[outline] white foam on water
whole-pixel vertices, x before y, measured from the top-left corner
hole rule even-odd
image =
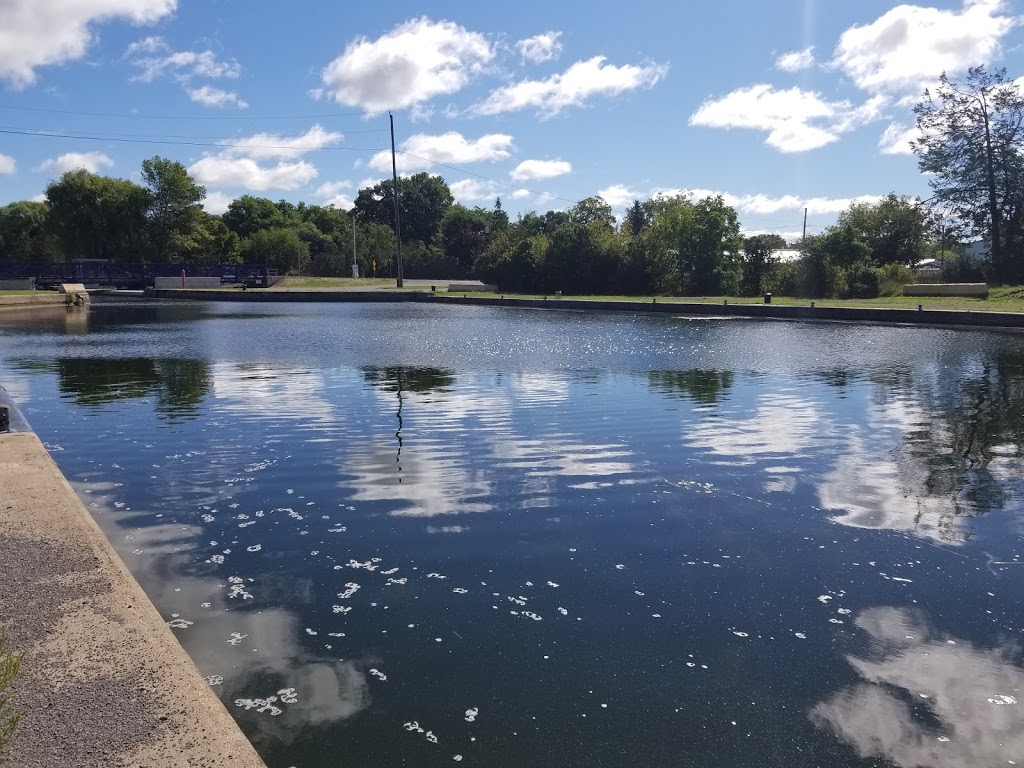
[[[465,718],[466,722],[474,722],[477,717],[479,713],[479,708],[475,707],[468,709],[465,713]]]
[[[998,694],[987,699],[989,703],[1001,706],[1008,705],[1014,705],[1018,703],[1016,697],[1008,695]]]
[[[387,682],[387,676],[375,668],[371,668],[369,671],[370,674],[374,676],[382,682]]]
[[[217,675],[209,675],[211,676],[204,677],[204,681],[211,686],[218,686],[223,684],[224,680],[223,676]]]

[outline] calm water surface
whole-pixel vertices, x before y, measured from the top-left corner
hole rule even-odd
[[[1024,765],[1024,546],[1023,542],[1024,352],[1021,336],[990,332],[399,305],[100,305],[72,312],[0,313],[0,377],[189,653],[272,768],[334,766],[983,766]]]

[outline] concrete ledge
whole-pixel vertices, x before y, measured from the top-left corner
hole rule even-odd
[[[38,306],[64,306],[66,303],[66,296],[55,292],[43,291],[33,295],[4,295],[0,294],[0,311],[7,309],[23,309],[27,307]]]
[[[184,279],[184,287],[182,284],[182,279],[179,275],[175,277],[154,277],[154,289],[219,289],[221,286],[221,277],[214,277],[186,276]]]
[[[16,737],[0,764],[28,768],[83,766],[153,766],[266,768],[260,758],[198,671],[33,433],[0,434],[0,571],[3,575],[0,614],[14,648],[24,653],[23,667],[15,683],[16,706],[24,716]]]
[[[35,276],[22,279],[18,279],[0,280],[0,291],[9,290],[35,290]]]
[[[989,289],[987,283],[953,283],[949,284],[943,283],[921,283],[905,285],[903,290],[904,296],[942,296],[975,297],[986,298],[989,294]]]
[[[858,307],[812,307],[808,305],[718,304],[660,300],[656,302],[588,300],[582,299],[541,299],[503,298],[498,296],[464,297],[426,291],[301,291],[162,291],[146,290],[147,297],[189,300],[285,303],[290,302],[420,302],[477,306],[497,306],[527,308],[633,312],[699,316],[735,316],[753,318],[900,324],[1011,328],[1024,328],[1024,313],[988,311],[941,310]]]

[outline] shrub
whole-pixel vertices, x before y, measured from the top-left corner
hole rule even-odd
[[[903,286],[916,281],[916,276],[913,270],[902,264],[892,263],[878,268],[878,296],[901,296],[903,292]]]
[[[850,266],[845,271],[846,290],[842,296],[850,298],[876,298],[879,294],[879,278],[878,271],[867,262],[860,262]]]
[[[12,702],[13,694],[10,689],[13,682],[20,668],[22,658],[20,654],[14,653],[7,649],[7,636],[0,631],[0,752],[9,744],[13,737],[21,718],[20,714],[15,710]]]

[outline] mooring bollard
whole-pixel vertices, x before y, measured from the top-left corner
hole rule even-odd
[[[766,304],[771,304],[772,302],[772,293],[769,292],[764,294],[763,299],[763,303]]]
[[[7,405],[0,404],[0,433],[10,432],[10,411]]]
[[[923,304],[918,304],[918,311],[923,311]]]
[[[812,309],[815,308],[815,302],[813,301],[811,301],[810,306]]]

